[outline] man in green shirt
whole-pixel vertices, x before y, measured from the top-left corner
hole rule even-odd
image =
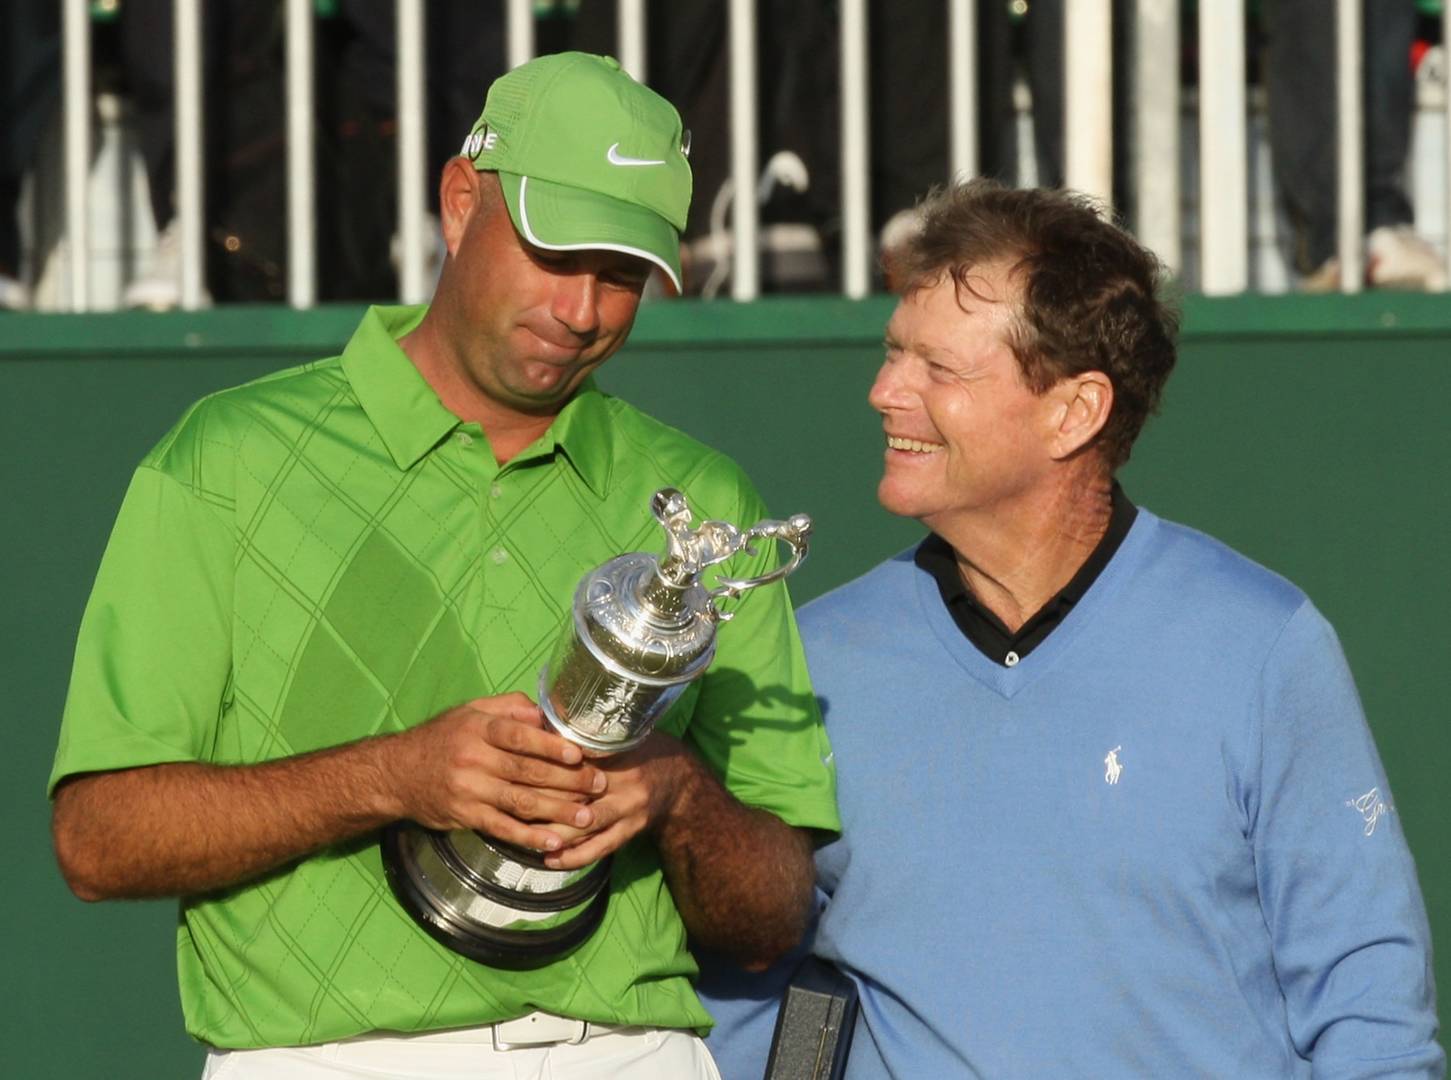
[[[692,990],[686,936],[764,966],[799,936],[811,895],[811,830],[836,830],[833,772],[784,589],[759,589],[720,636],[716,659],[637,750],[591,759],[548,727],[528,693],[566,617],[580,575],[619,552],[661,547],[648,499],[662,485],[683,489],[698,514],[750,525],[766,508],[733,462],[596,389],[589,375],[624,343],[653,267],[679,284],[678,237],[690,196],[684,137],[675,109],[603,58],[568,53],[535,60],[495,82],[477,126],[441,175],[441,222],[448,258],[428,308],[370,310],[341,356],[280,373],[200,401],[141,463],[125,499],[82,624],[51,787],[58,861],[80,898],[180,896],[179,975],[188,1031],[212,1048],[208,1076],[425,1076],[547,1070],[554,1076],[708,1076],[715,1070],[695,1033],[711,1023]],[[438,829],[476,829],[572,870],[613,854],[609,904],[599,930],[570,955],[525,972],[486,967],[437,944],[399,907],[383,875],[377,830],[400,818]],[[764,551],[732,574],[761,573],[775,556]]]

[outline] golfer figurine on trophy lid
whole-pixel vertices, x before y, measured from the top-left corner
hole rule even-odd
[[[666,533],[665,557],[640,552],[618,555],[585,575],[575,593],[569,617],[539,678],[538,704],[557,733],[598,755],[616,753],[638,745],[691,681],[705,672],[713,658],[717,626],[733,616],[718,604],[791,574],[806,557],[812,522],[805,514],[784,521],[764,520],[744,530],[723,521],[704,521],[694,527],[686,498],[668,487],[652,496],[651,511]],[[385,832],[383,850],[389,880],[404,907],[438,940],[463,955],[495,966],[530,967],[553,961],[585,941],[600,923],[608,896],[609,858],[572,871],[549,869],[538,855],[471,830],[435,831],[400,822]],[[788,544],[791,557],[777,569],[752,579],[721,577],[709,591],[701,582],[702,572],[763,540]]]

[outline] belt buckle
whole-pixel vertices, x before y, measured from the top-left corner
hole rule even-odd
[[[562,1044],[575,1045],[582,1043],[590,1036],[590,1024],[586,1021],[558,1016],[542,1012],[535,1012],[507,1021],[497,1022],[490,1027],[495,1051],[507,1051],[515,1049]]]

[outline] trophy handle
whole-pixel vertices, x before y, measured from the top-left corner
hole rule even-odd
[[[745,591],[782,579],[794,571],[808,555],[809,538],[813,525],[809,515],[797,514],[786,521],[772,520],[761,521],[743,534],[738,550],[743,550],[752,555],[756,553],[752,543],[755,539],[763,538],[786,543],[793,550],[790,559],[775,570],[753,578],[738,579],[721,576],[716,587],[707,594],[714,602],[712,608],[718,621],[726,622],[735,616],[734,610],[728,612],[719,607],[719,602],[737,598]]]

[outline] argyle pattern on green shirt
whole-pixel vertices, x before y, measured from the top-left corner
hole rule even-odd
[[[172,762],[257,763],[415,725],[466,699],[518,690],[535,697],[538,672],[566,618],[576,583],[587,570],[620,553],[664,547],[648,499],[662,485],[683,489],[697,515],[748,525],[767,515],[749,482],[731,461],[587,384],[536,443],[500,469],[481,430],[449,414],[394,341],[421,319],[422,309],[372,309],[340,357],[286,371],[201,401],[141,464],[127,494],[85,614],[51,785],[75,773]],[[375,1030],[410,1031],[485,1023],[540,1009],[599,1022],[701,1028],[710,1023],[689,985],[695,968],[653,848],[641,839],[615,858],[609,906],[602,928],[573,955],[528,973],[493,969],[459,957],[417,929],[387,889],[375,835],[327,849],[239,888],[182,901],[178,937],[180,985],[189,1032],[214,1046],[239,1047],[317,1043]],[[835,830],[834,776],[785,590],[777,584],[749,595],[719,635],[716,661],[659,725],[687,740],[740,798],[802,826]],[[760,572],[776,560],[772,551],[726,564],[733,577]]]

